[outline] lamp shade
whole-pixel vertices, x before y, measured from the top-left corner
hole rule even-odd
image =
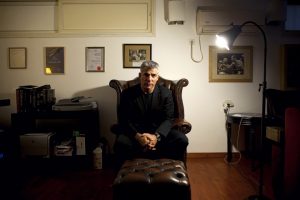
[[[216,44],[218,47],[225,48],[228,50],[229,50],[238,35],[240,34],[241,30],[241,25],[232,25],[232,27],[228,30],[224,32],[220,33],[216,35],[217,39],[216,40]]]

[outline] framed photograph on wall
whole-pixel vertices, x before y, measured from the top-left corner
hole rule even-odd
[[[215,46],[209,46],[209,82],[252,82],[253,78],[253,46],[235,46],[231,48],[231,50],[222,49]]]
[[[27,68],[27,49],[24,47],[13,47],[8,49],[9,61],[9,68],[12,69],[23,69]]]
[[[64,47],[45,47],[45,64],[44,71],[45,69],[45,74],[64,74],[65,72],[64,66],[65,58],[64,60],[65,51]]]
[[[139,68],[143,61],[150,60],[152,59],[152,45],[150,44],[123,44],[123,67],[126,68]]]
[[[86,51],[85,49],[86,55],[86,72],[104,72],[105,70],[105,48],[103,47],[86,47]]]

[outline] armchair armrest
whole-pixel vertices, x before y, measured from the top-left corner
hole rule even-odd
[[[173,128],[176,128],[177,129],[185,134],[189,133],[191,131],[192,125],[187,121],[186,120],[177,118],[177,119],[174,120]]]
[[[178,118],[174,120],[173,127],[174,128],[184,133],[185,134],[189,133],[190,132],[192,127],[190,123],[187,121],[183,119],[178,119]],[[110,129],[112,133],[117,135],[123,132],[122,131],[122,130],[119,124],[113,124]]]
[[[110,129],[113,134],[118,135],[122,133],[122,130],[119,124],[116,123],[116,124],[111,125]]]

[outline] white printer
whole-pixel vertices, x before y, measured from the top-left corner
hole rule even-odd
[[[78,111],[89,110],[93,110],[97,109],[97,102],[91,99],[93,97],[89,97],[79,96],[80,97],[75,97],[71,99],[63,99],[59,100],[56,104],[52,106],[52,110],[57,111]]]
[[[22,135],[20,135],[20,139],[21,155],[23,157],[34,156],[38,156],[46,158],[49,158],[53,152],[52,150],[54,145],[54,137],[55,133],[50,132],[48,133],[29,133]]]

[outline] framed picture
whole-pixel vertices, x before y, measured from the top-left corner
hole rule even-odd
[[[253,65],[252,61],[253,51],[253,46],[234,46],[231,50],[221,49],[217,47],[213,46],[209,46],[209,82],[252,82],[253,78]]]
[[[288,90],[299,89],[300,87],[300,80],[298,76],[300,72],[300,68],[298,60],[299,56],[300,48],[300,44],[286,44],[281,46],[281,62],[280,70],[281,68],[280,78],[280,82],[281,82],[280,86],[282,90]]]
[[[45,47],[45,74],[64,74],[65,71],[64,66],[64,61],[65,63],[64,57],[65,53],[64,51],[64,47]]]
[[[13,47],[8,49],[9,57],[9,68],[12,69],[23,69],[27,68],[27,49],[24,47]]]
[[[86,72],[104,72],[105,70],[105,48],[103,47],[86,47]]]
[[[150,44],[123,44],[123,67],[126,68],[139,68],[143,61],[150,60],[152,59],[152,45]]]

